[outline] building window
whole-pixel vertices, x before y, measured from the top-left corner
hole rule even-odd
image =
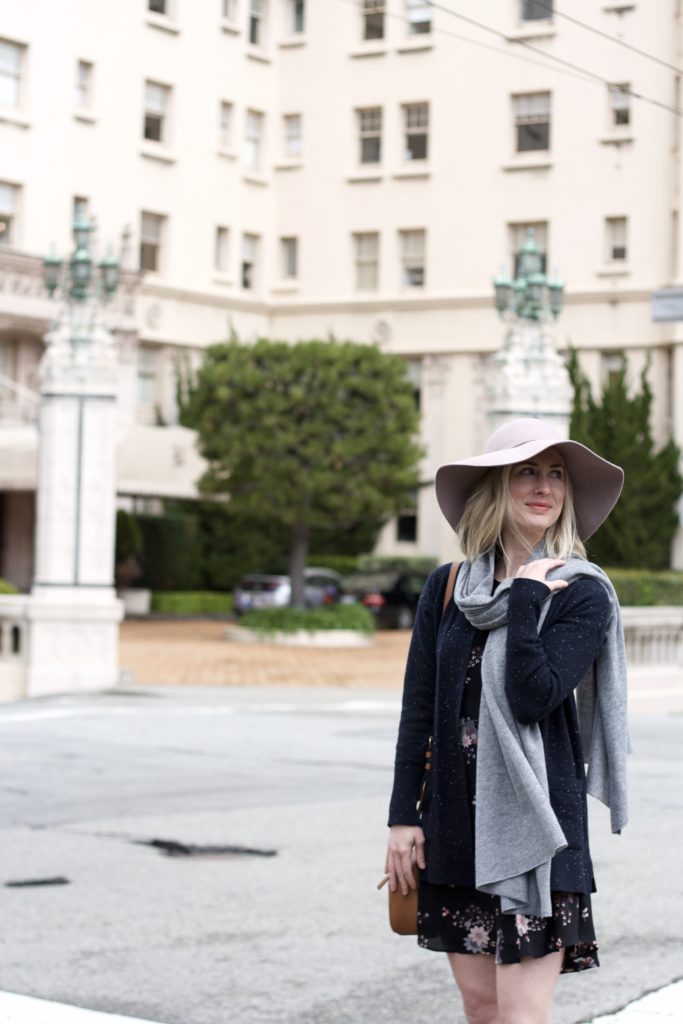
[[[607,257],[608,262],[617,261],[626,261],[628,257],[628,243],[627,236],[628,226],[626,217],[608,217],[605,222],[606,225]]]
[[[214,269],[218,272],[223,274],[227,273],[228,267],[228,255],[229,233],[227,227],[218,226],[215,231],[214,248]]]
[[[147,140],[163,143],[167,143],[168,129],[168,116],[170,87],[149,81],[145,81],[145,103],[143,137]]]
[[[529,236],[531,231],[534,240],[541,253],[541,272],[546,273],[548,264],[548,222],[522,222],[508,224],[508,231],[510,251],[510,260],[513,278],[517,277],[520,269],[519,264],[519,250]]]
[[[413,503],[399,511],[396,521],[396,540],[399,542],[406,542],[413,543],[417,541],[417,523],[418,519],[417,500],[417,493],[415,493]],[[419,591],[419,585],[415,588]]]
[[[285,141],[285,156],[290,159],[300,158],[302,154],[302,118],[300,114],[284,115]]]
[[[381,158],[382,109],[382,107],[376,107],[357,110],[358,117],[360,148],[360,164],[366,164],[380,163]]]
[[[147,212],[143,212],[141,216],[140,255],[140,269],[149,272],[160,272],[162,263],[162,252],[163,236],[166,218],[163,216]]]
[[[0,108],[11,109],[19,108],[21,100],[21,83],[22,65],[24,46],[4,40],[0,40]]]
[[[284,280],[298,279],[298,238],[294,237],[284,237],[280,239],[281,246],[282,272]]]
[[[12,184],[0,182],[0,246],[9,246],[16,245],[16,222],[18,199],[18,187]]]
[[[222,0],[222,8],[221,6],[223,20],[224,19],[233,23],[236,19],[236,0]]]
[[[623,353],[619,352],[602,353],[603,384],[608,384],[620,378],[623,373],[625,362]]]
[[[629,92],[630,86],[622,83],[609,86],[611,114],[611,122],[613,127],[620,127],[629,126],[631,122],[631,98]]]
[[[424,287],[425,281],[426,232],[423,228],[418,230],[403,230],[399,232],[402,267],[402,285],[407,288]]]
[[[385,9],[386,5],[385,0],[363,0],[363,40],[375,40],[384,38],[385,26]]]
[[[249,109],[246,114],[244,160],[244,165],[248,170],[255,171],[259,169],[261,161],[261,152],[263,128],[263,114]]]
[[[302,34],[305,30],[305,0],[290,0],[290,26],[292,34]]]
[[[92,101],[93,64],[85,61],[78,61],[76,75],[76,92],[75,99],[76,107],[83,110],[90,109]]]
[[[255,46],[264,46],[264,6],[265,0],[250,0],[249,5],[248,38],[250,43]]]
[[[429,107],[428,103],[405,104],[403,108],[404,122],[404,159],[409,160],[427,160],[428,149]]]
[[[255,287],[259,236],[248,234],[243,235],[242,251],[241,274],[241,285],[244,290],[253,290]]]
[[[89,202],[88,198],[80,196],[75,196],[73,199],[72,210],[72,219],[73,223],[77,223],[90,222],[89,209]]]
[[[432,29],[432,15],[431,4],[422,0],[406,0],[409,34],[413,35],[430,33]]]
[[[138,381],[138,402],[144,406],[153,406],[156,399],[156,388],[158,364],[158,350],[155,346],[140,344],[138,348],[137,373]]]
[[[548,150],[550,146],[550,92],[519,95],[514,97],[515,124],[516,136],[516,152],[522,152],[538,150]]]
[[[168,9],[169,5],[168,0],[148,0],[148,10],[151,12],[166,15],[170,12]]]
[[[379,235],[377,232],[354,234],[356,278],[356,290],[377,290],[379,282]]]
[[[553,16],[553,0],[521,0],[520,5],[520,18],[522,21],[545,20],[550,20]]]
[[[219,145],[230,149],[232,142],[233,120],[233,104],[222,100],[219,105]]]

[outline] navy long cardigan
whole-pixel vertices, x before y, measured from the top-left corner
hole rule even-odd
[[[426,870],[422,877],[430,883],[474,886],[474,850],[459,738],[459,721],[465,674],[475,630],[451,600],[442,614],[449,564],[432,572],[420,597],[407,663],[390,809],[389,824],[422,825],[426,839]],[[605,588],[594,579],[579,579],[554,595],[539,635],[537,625],[541,606],[549,591],[545,584],[522,578],[514,580],[510,589],[506,668],[506,695],[517,721],[539,724],[544,744],[551,802],[569,846],[552,859],[551,888],[556,891],[589,893],[595,889],[588,840],[585,773],[576,705],[572,692],[596,657],[604,639],[609,613],[609,601]],[[425,753],[430,735],[433,739],[432,769],[427,776],[427,789],[421,818],[415,807],[424,770]]]

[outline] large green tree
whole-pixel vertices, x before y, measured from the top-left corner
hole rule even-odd
[[[200,487],[207,494],[228,496],[231,512],[287,531],[293,605],[303,604],[303,577],[312,531],[351,531],[394,513],[408,501],[419,484],[418,464],[422,453],[416,441],[419,416],[404,362],[369,345],[333,341],[306,341],[293,344],[262,339],[250,345],[233,340],[209,348],[199,369],[186,380],[180,390],[182,423],[199,431],[199,449],[209,464]]]
[[[639,392],[629,393],[627,361],[625,357],[618,372],[610,374],[599,401],[594,398],[589,382],[580,367],[576,351],[571,349],[567,366],[574,389],[574,405],[569,436],[592,448],[609,460],[623,467],[625,474],[624,488],[619,502],[604,524],[588,542],[590,557],[604,566],[666,568],[670,565],[671,544],[678,525],[677,503],[683,489],[683,479],[679,471],[681,452],[671,439],[656,452],[651,427],[652,393],[648,380],[648,366],[641,372]]]

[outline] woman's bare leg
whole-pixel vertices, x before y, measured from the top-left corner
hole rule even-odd
[[[521,963],[497,965],[496,970],[496,983],[497,1001],[500,1024],[552,1024],[552,1003],[554,990],[562,967],[564,950],[536,959],[523,956]]]
[[[463,954],[449,953],[448,958],[454,977],[461,994],[468,1024],[502,1024],[498,1011],[496,988],[496,970],[495,959],[492,954]]]

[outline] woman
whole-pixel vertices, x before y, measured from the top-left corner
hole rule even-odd
[[[553,991],[559,974],[599,966],[590,892],[595,891],[587,832],[586,791],[610,805],[613,832],[626,824],[625,764],[627,749],[625,658],[618,602],[607,576],[587,559],[583,543],[610,513],[621,492],[623,471],[576,442],[563,440],[551,425],[532,419],[519,419],[501,427],[490,437],[483,455],[441,467],[436,478],[437,500],[457,535],[466,560],[458,567],[453,598],[448,594],[449,566],[433,572],[421,596],[408,658],[389,821],[390,835],[386,866],[392,890],[415,888],[414,863],[419,868],[418,941],[422,947],[447,953],[470,1024],[550,1024]],[[432,751],[422,811],[415,809],[430,743]]]

